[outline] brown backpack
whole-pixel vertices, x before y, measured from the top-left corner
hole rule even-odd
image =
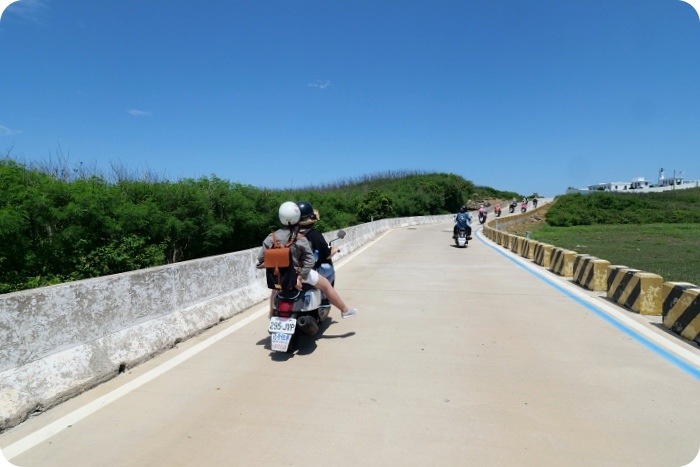
[[[298,270],[294,268],[292,256],[291,247],[298,240],[304,236],[295,232],[287,243],[283,244],[277,241],[276,233],[272,232],[272,247],[265,250],[264,255],[264,266],[266,269],[266,275],[268,288],[279,290],[291,290],[295,289],[298,275]]]

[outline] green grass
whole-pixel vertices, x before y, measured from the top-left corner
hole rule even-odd
[[[595,225],[568,227],[554,227],[544,224],[530,233],[531,239],[607,260],[612,264],[623,265],[662,276],[665,281],[686,282],[700,285],[700,224]]]

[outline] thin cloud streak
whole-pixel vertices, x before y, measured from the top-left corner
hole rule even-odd
[[[309,87],[320,89],[325,89],[331,86],[331,84],[330,80],[318,80],[316,81],[308,84],[308,88]]]
[[[0,125],[0,136],[12,136],[18,134],[22,132],[21,130],[14,130],[9,128],[2,125]]]
[[[145,111],[137,109],[132,109],[128,110],[128,113],[136,117],[147,117],[152,116],[152,112],[148,111]]]

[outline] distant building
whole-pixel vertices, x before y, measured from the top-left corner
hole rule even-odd
[[[659,172],[658,183],[654,184],[643,177],[634,178],[629,182],[608,182],[593,184],[581,189],[569,188],[566,193],[581,193],[585,194],[595,192],[632,192],[636,193],[643,192],[656,192],[700,187],[700,180],[685,180],[681,177],[675,175],[670,178],[665,178],[665,173],[662,167]]]

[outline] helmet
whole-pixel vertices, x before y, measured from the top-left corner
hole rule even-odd
[[[301,225],[307,225],[313,223],[315,220],[314,210],[312,206],[309,202],[301,201],[297,203],[300,213],[300,219],[299,221]]]
[[[467,209],[466,205],[462,205],[460,208],[460,213],[463,213],[467,211]]]
[[[281,223],[286,226],[290,226],[295,225],[299,222],[300,218],[300,210],[296,203],[290,201],[286,201],[280,206],[279,211],[279,218]]]

